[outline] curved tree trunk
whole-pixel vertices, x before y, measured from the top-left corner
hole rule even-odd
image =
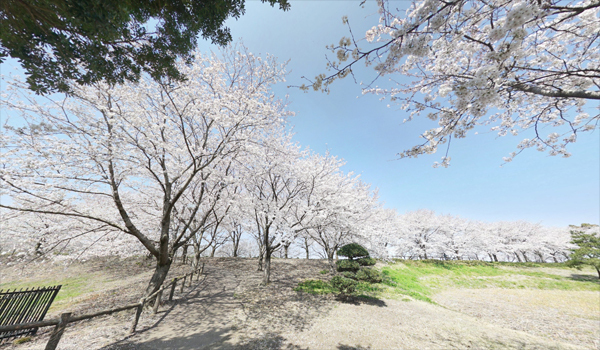
[[[522,262],[522,261],[518,253],[516,252],[514,253],[519,263]]]
[[[157,263],[153,274],[149,282],[143,297],[150,295],[158,290],[164,282],[170,269],[171,265],[172,259],[168,258],[161,263],[161,259],[157,259]],[[152,303],[152,300],[148,300],[148,302]]]

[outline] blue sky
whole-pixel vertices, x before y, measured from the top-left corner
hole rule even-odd
[[[347,27],[342,24],[342,16],[347,15],[355,35],[361,38],[365,31],[378,22],[377,8],[374,1],[368,1],[363,9],[359,1],[291,1],[291,11],[285,12],[257,1],[246,1],[246,14],[239,19],[227,21],[234,38],[239,39],[255,54],[273,54],[282,62],[289,60],[287,83],[275,86],[275,92],[282,97],[288,95],[290,109],[297,115],[290,119],[297,142],[320,153],[327,151],[344,159],[347,163],[343,170],[361,174],[363,180],[378,188],[380,197],[388,207],[397,209],[399,213],[425,208],[466,218],[486,221],[525,220],[551,226],[563,226],[585,222],[600,223],[600,132],[581,134],[577,143],[570,147],[573,156],[569,158],[552,157],[534,150],[527,150],[504,166],[502,157],[509,155],[524,136],[498,138],[493,132],[485,132],[452,142],[450,153],[452,160],[450,168],[433,168],[432,164],[442,158],[440,153],[412,159],[397,160],[396,154],[421,142],[420,133],[433,126],[431,121],[422,118],[403,125],[404,113],[394,108],[389,108],[377,96],[361,95],[360,87],[349,77],[334,84],[330,94],[311,92],[306,93],[286,86],[303,84],[302,76],[313,77],[326,71],[326,55],[333,56],[324,46],[340,42],[340,38],[348,35]],[[375,75],[371,68],[357,69],[357,77],[369,82]],[[205,41],[199,40],[200,50],[218,49]],[[410,4],[406,1],[393,1],[394,5],[402,9]],[[594,109],[590,114],[597,113],[598,103],[587,103]],[[2,73],[6,75],[9,64],[2,65]]]
[[[335,83],[329,95],[318,92],[304,92],[286,86],[303,84],[302,75],[311,78],[326,71],[326,55],[333,56],[324,46],[340,42],[340,38],[349,34],[341,18],[347,14],[355,36],[361,37],[367,29],[379,22],[375,1],[368,1],[362,9],[359,1],[291,1],[291,11],[284,12],[257,1],[247,1],[246,14],[239,19],[227,21],[234,38],[239,38],[255,54],[273,54],[283,62],[289,60],[287,83],[275,87],[280,96],[289,95],[290,109],[297,113],[291,120],[297,141],[320,153],[329,152],[346,160],[345,171],[353,171],[377,188],[387,207],[396,208],[400,213],[425,208],[441,213],[485,221],[524,220],[555,226],[600,221],[600,135],[598,131],[580,136],[577,143],[570,149],[573,154],[570,158],[552,157],[532,149],[524,152],[512,162],[503,165],[503,158],[513,151],[524,136],[498,138],[493,132],[485,132],[452,142],[450,153],[452,160],[450,168],[433,168],[432,164],[442,158],[440,153],[412,159],[397,160],[396,154],[421,142],[419,134],[433,125],[427,120],[416,120],[403,125],[404,113],[394,108],[390,108],[376,96],[361,95],[360,87],[350,77]],[[361,68],[356,76],[366,82],[375,77],[371,68]],[[406,1],[393,1],[394,6],[405,9],[410,3]],[[205,50],[214,46],[202,41],[199,46]],[[588,103],[592,108],[598,104]]]

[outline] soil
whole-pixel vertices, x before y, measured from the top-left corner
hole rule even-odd
[[[261,287],[262,273],[257,271],[256,259],[207,258],[204,275],[181,293],[177,290],[174,300],[163,305],[155,316],[149,309],[143,313],[136,334],[128,335],[133,310],[69,325],[61,341],[58,349],[99,349],[106,350],[129,349],[177,349],[333,349],[340,350],[365,349],[598,349],[600,345],[600,312],[589,308],[589,303],[577,301],[600,298],[600,292],[588,292],[490,289],[470,290],[450,290],[434,295],[436,305],[415,300],[367,299],[338,300],[330,296],[317,296],[292,290],[303,279],[329,279],[319,271],[329,269],[325,260],[275,259],[272,263],[272,284]],[[49,318],[67,310],[79,314],[136,301],[149,278],[151,266],[134,261],[99,261],[82,264],[71,264],[67,270],[72,274],[87,272],[99,280],[110,280],[106,289],[88,293],[55,308]],[[47,270],[30,271],[28,276],[20,276],[15,268],[1,269],[0,284],[15,278],[35,279],[40,274],[66,270],[61,266],[48,265]],[[9,350],[44,349],[51,328],[47,328],[29,342],[20,345],[6,344],[0,348]],[[172,277],[190,268],[184,265],[173,267]]]

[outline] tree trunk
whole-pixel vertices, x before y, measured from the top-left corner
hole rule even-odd
[[[514,253],[519,263],[523,262],[522,261],[518,253],[516,252]]]
[[[233,257],[238,257],[239,241],[234,239],[233,242]]]
[[[264,273],[263,282],[262,284],[266,286],[270,281],[270,275],[271,253],[270,249],[266,249],[264,256]]]
[[[598,278],[600,279],[600,268],[598,266],[594,266],[598,274]]]
[[[536,254],[538,258],[540,263],[544,263],[545,261],[542,253],[538,251],[536,251],[535,254]]]
[[[199,265],[200,260],[201,252],[199,248],[199,245],[194,244],[194,255],[193,266],[197,268]]]
[[[330,271],[332,274],[335,273],[336,270],[334,260],[334,252],[327,252],[327,255],[330,268]]]
[[[306,251],[306,258],[308,261],[309,257],[309,250],[308,239],[305,238],[304,241],[305,241],[304,243],[304,247]]]
[[[263,268],[264,252],[261,248],[259,251],[258,262],[258,267],[257,271],[263,271],[264,267]]]
[[[284,255],[285,259],[288,259],[288,251],[289,245],[284,245]]]
[[[172,260],[169,257],[162,265],[160,262],[161,259],[157,259],[157,263],[154,272],[148,285],[145,292],[144,296],[150,295],[158,290],[161,286],[165,280],[170,269]],[[146,302],[151,302],[154,300],[149,300]]]
[[[186,243],[183,247],[182,258],[182,263],[185,264],[186,264],[187,260],[187,254],[188,246]]]
[[[210,256],[211,258],[215,256],[215,253],[217,249],[217,246],[216,241],[215,243],[211,248],[211,252]]]

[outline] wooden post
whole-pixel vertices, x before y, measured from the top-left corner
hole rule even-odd
[[[135,333],[139,318],[141,315],[143,308],[145,300],[144,299],[140,299],[140,303],[136,310],[132,324],[130,330],[130,334],[131,334]]]
[[[174,278],[172,283],[171,290],[169,296],[169,301],[172,301],[173,297],[177,282],[177,278]]]
[[[155,301],[155,303],[153,308],[153,312],[155,315],[158,311],[159,306],[160,306],[162,294],[163,292],[164,291],[160,290],[157,295]]]
[[[68,323],[71,313],[64,313],[60,315],[59,323],[55,327],[45,348],[45,350],[55,350],[61,338]]]
[[[183,279],[183,281],[181,286],[180,293],[183,293],[184,288],[186,281],[186,276],[184,276]]]

